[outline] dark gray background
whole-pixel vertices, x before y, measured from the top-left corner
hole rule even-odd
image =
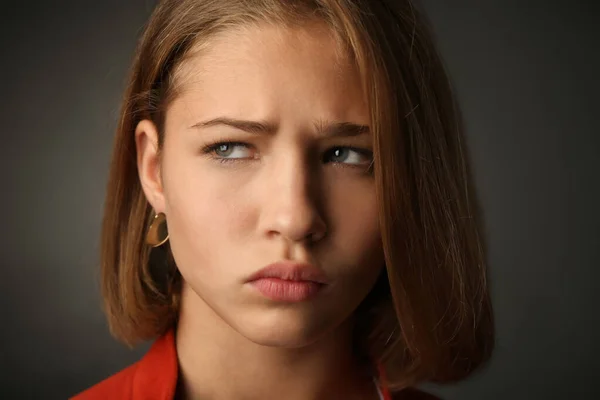
[[[468,381],[452,387],[433,388],[448,399],[600,399],[599,333],[598,290],[600,245],[599,180],[598,94],[600,89],[598,45],[598,1],[427,0],[423,3],[430,15],[464,109],[472,149],[478,186],[487,216],[493,296],[498,326],[498,347],[490,366]],[[0,145],[1,197],[0,240],[2,328],[0,398],[67,398],[139,358],[147,346],[131,351],[110,339],[101,310],[97,286],[98,239],[111,144],[127,69],[140,31],[155,2],[149,0],[109,1],[93,1],[2,4],[0,15],[1,138]]]

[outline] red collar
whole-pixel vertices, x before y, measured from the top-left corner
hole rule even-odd
[[[132,399],[146,399],[151,398],[159,400],[171,400],[174,398],[178,377],[178,363],[175,345],[174,330],[169,330],[166,334],[162,336],[154,342],[150,349],[138,363],[132,384]]]
[[[144,357],[138,362],[132,384],[132,399],[144,399],[151,398],[159,400],[172,400],[175,394],[178,377],[178,366],[174,332],[170,329],[167,333],[155,341]],[[381,368],[379,369],[380,377],[384,384],[381,389],[383,394],[384,400],[391,400],[391,395],[385,386],[385,377]]]

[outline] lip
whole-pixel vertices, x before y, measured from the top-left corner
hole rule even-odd
[[[312,282],[322,284],[327,284],[328,282],[323,272],[311,264],[291,262],[292,261],[281,261],[269,265],[255,273],[247,280],[249,282],[261,279],[272,278],[288,281],[304,282]]]
[[[327,277],[317,268],[310,264],[297,263],[288,261],[284,261],[271,264],[255,273],[246,281],[259,291],[264,296],[272,300],[286,302],[298,302],[307,300],[318,294],[323,287],[328,284]]]

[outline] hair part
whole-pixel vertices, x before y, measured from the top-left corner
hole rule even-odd
[[[151,119],[159,130],[159,148],[164,138],[164,120],[167,107],[180,93],[185,60],[202,52],[218,34],[251,25],[273,24],[299,29],[314,21],[324,22],[356,63],[371,112],[371,129],[374,141],[374,171],[386,270],[370,294],[356,312],[361,315],[357,329],[357,343],[371,359],[383,366],[391,389],[409,386],[425,380],[448,382],[464,378],[490,358],[494,342],[494,324],[488,289],[482,219],[473,184],[461,118],[450,83],[435,47],[428,22],[410,0],[391,2],[384,0],[163,0],[154,10],[136,52],[116,134],[109,178],[102,232],[101,261],[102,294],[111,334],[131,346],[140,341],[154,339],[175,325],[178,315],[181,280],[168,246],[152,250],[144,241],[152,210],[144,195],[138,177],[134,131],[140,120]]]

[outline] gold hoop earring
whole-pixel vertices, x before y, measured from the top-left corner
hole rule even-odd
[[[153,247],[158,247],[164,244],[169,239],[169,235],[166,220],[166,215],[163,213],[159,213],[155,215],[153,220],[148,230],[146,238],[146,243]]]

